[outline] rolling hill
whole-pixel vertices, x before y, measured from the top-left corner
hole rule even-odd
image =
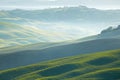
[[[44,29],[36,27],[37,26],[30,26],[23,24],[19,24],[12,22],[0,22],[0,48],[8,47],[10,46],[25,45],[29,44],[42,43],[46,42],[47,43],[57,42],[66,40],[71,39],[66,35],[64,34],[64,36],[62,36],[63,34],[58,32],[59,33],[52,31],[48,31]]]
[[[54,59],[61,58],[65,57],[72,56],[85,53],[90,53],[104,51],[108,50],[119,49],[120,47],[120,39],[97,39],[99,40],[95,40],[83,42],[74,43],[65,45],[54,46],[47,48],[43,49],[31,50],[27,50],[12,52],[9,53],[9,50],[8,53],[4,54],[5,53],[0,52],[0,65],[1,63],[0,69],[3,70],[1,69],[6,69],[15,67],[22,66],[30,64],[37,63],[42,61],[46,61]]]
[[[11,53],[20,51],[29,50],[38,50],[46,48],[55,46],[66,45],[75,43],[88,41],[100,39],[120,39],[120,33],[119,35],[120,31],[120,26],[119,25],[115,27],[112,26],[105,29],[100,32],[102,33],[95,35],[86,37],[75,40],[70,40],[58,42],[54,42],[53,40],[53,42],[49,42],[49,37],[48,40],[44,41],[43,41],[40,39],[38,40],[39,42],[35,44],[34,43],[36,42],[30,42],[33,44],[26,45],[14,46],[2,48],[0,50],[0,54],[3,53],[1,54],[6,53]],[[5,36],[3,37],[7,37],[9,36]],[[17,37],[21,37],[23,36],[19,36]],[[35,36],[34,36],[34,37],[38,38]],[[13,42],[15,42],[14,39]],[[24,33],[23,35],[25,36]],[[41,36],[40,34],[39,37]],[[44,37],[46,37],[45,35]],[[57,36],[56,38],[58,38]],[[7,42],[9,42],[8,40]],[[62,41],[62,38],[61,39]],[[23,41],[24,43],[24,40]]]
[[[80,6],[78,7],[71,7],[55,8],[39,10],[22,10],[18,9],[14,10],[1,10],[0,13],[0,80],[56,80],[115,80],[120,79],[119,75],[120,73],[120,63],[119,59],[120,55],[119,56],[120,50],[120,24],[116,28],[110,27],[106,29],[107,25],[119,24],[120,18],[120,10],[100,10],[92,8],[88,8],[84,6]],[[93,34],[98,34],[89,37],[81,38],[83,36],[91,35]],[[105,29],[99,33],[103,28]],[[108,51],[112,49],[114,51]],[[48,61],[52,59],[54,61]],[[107,52],[100,52],[105,51]]]
[[[0,10],[0,48],[19,45],[28,44],[32,44],[42,42],[53,42],[77,39],[87,36],[98,34],[101,30],[105,28],[109,25],[118,25],[120,20],[120,10],[100,10],[83,6],[79,6],[77,7],[69,7],[55,8],[39,10],[22,10],[18,9],[14,10]],[[95,29],[91,29],[92,26]],[[96,36],[95,37],[96,39]]]
[[[119,73],[120,75],[120,49],[116,50],[114,50],[102,52],[87,54],[83,55],[79,55],[70,57],[63,58],[51,61],[45,62],[40,63],[27,66],[20,67],[6,70],[0,71],[0,79],[3,80],[119,80],[120,78]]]

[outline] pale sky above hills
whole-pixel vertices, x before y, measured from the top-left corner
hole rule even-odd
[[[120,9],[120,0],[0,0],[0,9],[13,9],[17,8],[26,9],[34,9],[49,8],[63,6],[74,6],[83,5],[89,7],[101,9]]]

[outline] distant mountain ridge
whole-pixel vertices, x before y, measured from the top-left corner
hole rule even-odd
[[[77,7],[71,7],[55,8],[50,9],[38,10],[23,10],[17,9],[15,10],[1,11],[0,12],[1,15],[0,17],[4,18],[5,17],[11,17],[12,18],[17,17],[36,20],[45,21],[66,21],[70,22],[68,21],[84,22],[89,22],[93,21],[98,22],[119,22],[120,18],[120,10],[100,10],[92,8],[90,8],[83,6],[79,6]],[[3,17],[1,16],[3,16],[5,16]]]

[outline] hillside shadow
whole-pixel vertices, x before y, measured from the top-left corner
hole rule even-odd
[[[64,64],[66,65],[57,66],[43,71],[39,73],[41,76],[53,76],[62,74],[66,72],[71,71],[75,69],[79,68],[79,66],[74,64]]]
[[[86,63],[97,66],[104,65],[111,63],[117,60],[118,59],[107,57],[101,57],[103,58],[98,58],[90,61]]]
[[[9,71],[6,73],[6,72],[2,74],[0,74],[0,80],[13,80],[14,78],[25,74],[28,73],[38,70],[44,69],[48,67],[46,66],[35,66],[33,67],[28,67],[21,69],[16,70],[18,69],[15,70]]]

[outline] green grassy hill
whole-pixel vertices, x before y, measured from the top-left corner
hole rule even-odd
[[[120,49],[116,50],[109,51],[101,52],[91,54],[81,55],[70,57],[63,58],[47,62],[43,62],[38,64],[29,65],[29,66],[15,68],[2,71],[0,71],[0,80],[119,80],[120,78],[119,73],[120,75]]]

